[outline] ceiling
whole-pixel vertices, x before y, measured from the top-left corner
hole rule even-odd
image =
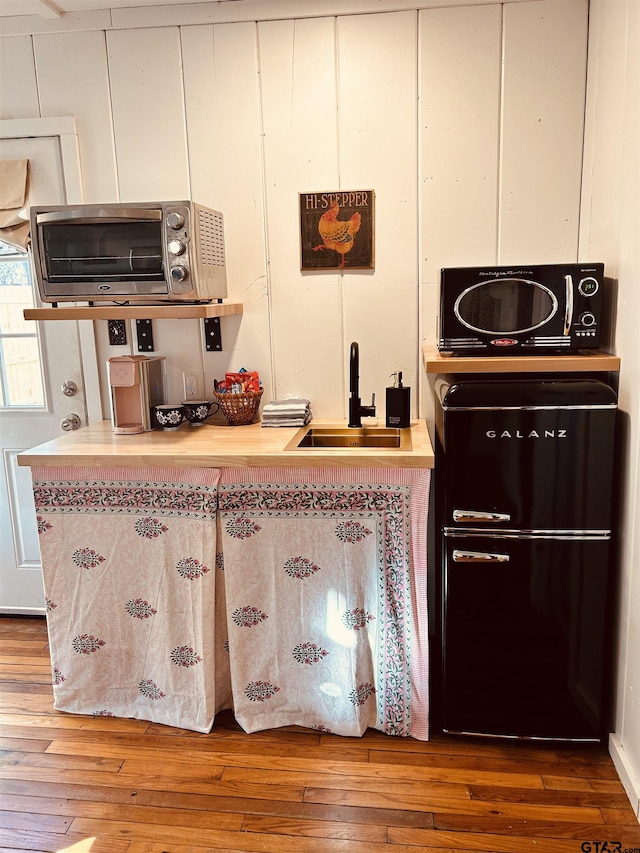
[[[0,17],[13,16],[35,15],[45,18],[58,18],[69,12],[79,12],[118,8],[130,7],[191,4],[199,2],[210,2],[210,0],[0,0]]]

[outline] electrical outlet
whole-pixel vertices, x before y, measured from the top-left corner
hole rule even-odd
[[[108,330],[109,346],[126,345],[127,341],[125,320],[108,320]]]
[[[202,399],[202,373],[197,371],[183,372],[184,398],[185,400]]]

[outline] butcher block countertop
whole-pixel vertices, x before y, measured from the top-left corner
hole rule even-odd
[[[177,431],[156,430],[132,435],[115,435],[110,422],[106,420],[60,436],[48,442],[18,454],[18,465],[25,467],[52,466],[149,466],[214,468],[231,467],[329,467],[434,468],[434,455],[425,420],[414,420],[411,426],[411,450],[380,448],[335,449],[325,448],[288,450],[287,446],[303,436],[307,428],[284,427],[264,428],[258,423],[246,426],[206,425],[195,428],[183,423]],[[313,419],[311,427],[346,427],[347,421],[328,421]]]

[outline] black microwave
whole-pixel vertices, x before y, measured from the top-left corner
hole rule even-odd
[[[160,302],[208,302],[228,296],[224,248],[223,217],[221,213],[193,202],[177,201],[45,206],[32,207],[30,214],[33,266],[41,300],[45,302],[75,301]]]
[[[441,270],[438,350],[467,355],[527,355],[547,352],[559,354],[599,348],[602,317],[602,298],[604,265],[600,263],[445,268]]]

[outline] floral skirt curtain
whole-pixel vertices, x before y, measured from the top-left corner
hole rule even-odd
[[[216,711],[229,706],[246,732],[292,724],[348,735],[360,735],[369,726],[391,734],[428,738],[428,674],[426,540],[429,471],[408,469],[120,469],[41,468],[32,470],[43,563],[56,708],[64,711],[140,718],[205,732],[210,730]]]
[[[229,702],[229,694],[216,691],[216,542],[217,470],[40,468],[32,471],[38,529],[43,568],[56,709],[77,713],[139,718],[203,732],[210,731],[216,711]]]
[[[428,736],[427,679],[426,519],[428,472],[405,469],[254,469],[222,469],[219,490],[219,544],[223,553],[233,700],[236,719],[247,731],[294,724],[345,735],[361,735],[368,726],[396,735]]]

